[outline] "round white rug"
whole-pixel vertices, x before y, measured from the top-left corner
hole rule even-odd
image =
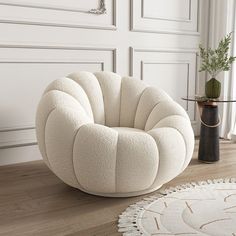
[[[128,207],[119,217],[119,224],[118,222],[119,232],[123,232],[123,235],[157,235],[162,236],[174,235],[201,236],[205,235],[222,236],[236,236],[236,178],[232,178],[228,179],[209,180],[196,183],[190,183],[166,190],[153,196],[147,198],[139,202]]]

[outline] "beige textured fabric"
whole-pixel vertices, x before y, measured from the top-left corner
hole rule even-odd
[[[82,87],[87,95],[93,112],[95,124],[96,123],[104,125],[105,123],[105,117],[104,108],[103,95],[98,81],[96,77],[92,73],[88,72],[80,71],[82,72],[73,73],[67,76],[67,77],[72,79]]]
[[[134,122],[135,116],[141,95],[147,86],[142,81],[138,81],[138,84],[136,79],[128,77],[124,77],[122,80],[121,98],[120,119],[120,126],[130,127],[134,127]]]
[[[129,192],[141,191],[150,187],[150,183],[153,183],[156,177],[158,169],[159,164],[159,160],[157,146],[154,139],[149,135],[145,132],[141,132],[131,128],[115,128],[118,132],[117,154],[116,173],[116,191],[124,193]],[[149,171],[143,171],[147,169]]]
[[[171,100],[171,99],[166,93],[159,89],[154,87],[147,87],[143,92],[140,99],[135,116],[135,118],[134,127],[140,129],[144,129],[147,121],[148,117],[152,111],[155,106],[162,101]]]
[[[104,105],[105,118],[105,122],[106,126],[112,127],[113,126],[119,126],[120,115],[120,107],[121,87],[121,77],[118,75],[114,73],[110,72],[96,72],[95,75],[100,84],[103,95]]]
[[[133,78],[127,77],[122,78],[117,74],[109,72],[98,72],[93,74],[89,72],[78,72],[52,82],[46,89],[38,106],[36,117],[36,128],[39,147],[46,164],[59,178],[69,185],[90,193],[105,196],[135,196],[153,191],[179,174],[185,169],[191,159],[194,143],[194,137],[189,118],[184,109],[170,98],[164,91],[153,87],[149,87],[143,82]]]

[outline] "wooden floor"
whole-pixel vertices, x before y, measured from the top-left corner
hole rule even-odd
[[[0,167],[0,235],[21,236],[34,235],[38,235],[42,236],[47,235],[96,235],[109,236],[120,235],[117,231],[116,225],[119,214],[129,205],[139,200],[144,197],[136,197],[123,199],[115,198],[107,198],[92,196],[84,193],[76,189],[71,188],[62,183],[57,177],[52,174],[42,161],[36,161],[27,163]],[[220,162],[213,164],[204,164],[197,161],[197,143],[195,149],[194,156],[189,166],[182,174],[165,186],[174,186],[185,182],[215,178],[236,177],[236,144],[223,141],[221,144],[221,158]]]

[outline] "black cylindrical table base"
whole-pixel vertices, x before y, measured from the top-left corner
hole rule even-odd
[[[219,160],[219,128],[217,124],[219,123],[218,110],[218,106],[216,105],[203,105],[203,108],[201,118],[201,127],[200,136],[199,149],[198,158],[199,160],[207,163],[211,163],[215,162]]]

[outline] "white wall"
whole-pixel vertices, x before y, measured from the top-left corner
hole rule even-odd
[[[83,70],[93,71],[104,70],[114,71],[122,75],[130,75],[143,80],[150,84],[164,88],[178,102],[186,109],[192,121],[193,126],[197,134],[197,119],[194,104],[181,101],[181,97],[198,93],[199,87],[196,53],[200,37],[202,42],[206,43],[206,37],[201,37],[207,29],[208,1],[194,0],[105,0],[107,13],[99,15],[87,12],[91,9],[99,7],[100,0],[33,0],[0,0],[0,115],[0,165],[36,159],[41,158],[36,145],[34,123],[36,107],[42,93],[47,84],[56,79],[74,71]]]

